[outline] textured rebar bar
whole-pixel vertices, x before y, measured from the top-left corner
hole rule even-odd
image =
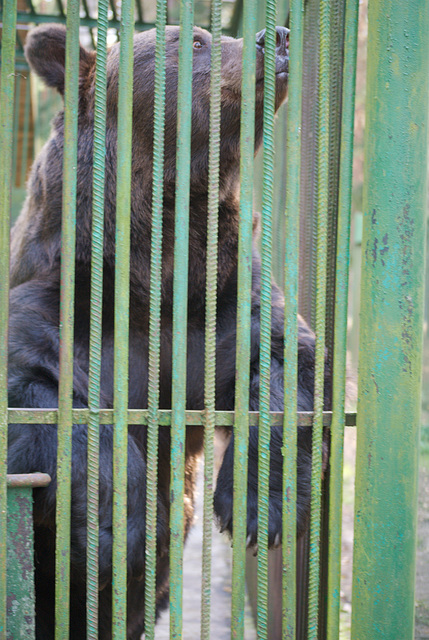
[[[301,181],[301,151],[303,60],[303,0],[292,0],[290,10],[290,24],[291,28],[289,50],[290,54],[286,158],[286,168],[285,241],[284,291],[285,295],[284,365],[284,408],[283,441],[284,450],[283,465],[283,529],[282,542],[283,546],[282,627],[283,639],[294,640],[296,636],[296,509],[297,487],[296,469],[297,453],[297,352],[298,326],[297,322],[298,304],[299,209]]]
[[[212,0],[211,17],[212,42],[211,47],[210,110],[209,171],[207,242],[206,303],[205,344],[205,413],[204,446],[204,496],[201,607],[201,640],[210,640],[211,570],[213,506],[214,442],[215,414],[216,333],[216,311],[218,235],[219,179],[220,143],[221,83],[221,0]]]
[[[333,417],[331,428],[329,509],[329,547],[327,629],[328,640],[336,640],[339,636],[340,591],[341,573],[341,536],[344,418],[346,374],[348,287],[351,199],[352,188],[353,138],[358,18],[359,0],[347,0],[346,5],[345,24],[341,135],[339,181],[338,222],[336,268],[336,285],[333,374],[333,395],[332,399]]]
[[[261,268],[260,327],[260,359],[259,363],[260,377],[259,406],[260,418],[258,432],[258,539],[257,578],[257,632],[259,640],[266,640],[268,636],[268,537],[269,503],[270,449],[270,383],[271,361],[271,299],[272,277],[272,232],[274,181],[274,135],[275,91],[276,5],[275,0],[267,0],[265,7],[266,25],[264,48],[264,109],[263,132],[263,184],[262,207]]]
[[[133,43],[134,17],[132,0],[123,0],[121,7],[121,30],[118,97],[116,224],[116,234],[114,342],[114,417],[113,462],[113,502],[112,597],[112,640],[122,640],[126,637],[127,619],[126,608],[127,562],[127,485],[128,393],[129,304],[130,232],[131,192],[132,111],[133,99]]]
[[[54,409],[14,409],[8,408],[8,423],[39,424],[56,424],[58,420],[58,411]],[[129,425],[139,425],[144,427],[149,423],[148,410],[129,409],[127,413],[127,420]],[[186,424],[194,426],[205,426],[205,411],[187,410],[185,414]],[[215,422],[216,426],[232,427],[234,423],[234,411],[215,411]],[[298,426],[309,427],[313,425],[314,412],[298,412],[295,416]],[[73,424],[87,424],[89,419],[89,409],[72,409]],[[170,427],[172,418],[172,410],[158,410],[158,426]],[[101,409],[99,413],[100,424],[111,424],[114,418],[114,411],[110,409]],[[283,422],[284,412],[270,412],[271,426],[281,426]],[[345,426],[356,426],[356,413],[348,411],[345,415]],[[248,413],[250,426],[257,426],[259,422],[259,412],[251,411]],[[323,414],[323,427],[329,427],[332,421],[332,412],[326,411]]]
[[[316,640],[318,632],[318,622],[320,535],[322,454],[324,386],[325,358],[325,317],[326,295],[327,225],[329,159],[329,101],[330,93],[329,81],[330,23],[330,4],[328,0],[320,0],[319,67],[319,111],[318,134],[318,173],[317,234],[316,311],[316,342],[315,349],[316,355],[315,370],[314,405],[315,422],[313,427],[312,452],[310,542],[308,612],[308,640]]]
[[[4,21],[2,27],[1,65],[0,124],[0,240],[0,345],[0,565],[1,569],[0,574],[0,640],[6,640],[6,577],[7,505],[7,489],[6,485],[7,463],[8,405],[7,384],[8,340],[9,284],[9,250],[12,170],[13,129],[13,111],[15,86],[14,64],[15,60],[16,16],[16,0],[4,0]]]
[[[56,515],[55,618],[56,640],[66,640],[69,636],[70,539],[71,490],[73,369],[73,362],[75,263],[77,132],[79,65],[79,0],[73,0],[68,4],[65,67],[63,174],[62,219],[61,263],[60,318],[59,387],[58,410],[57,488]]]
[[[184,506],[183,501],[184,485],[185,435],[187,336],[188,279],[190,174],[191,156],[192,94],[193,15],[193,0],[181,0],[180,8],[179,70],[177,101],[176,197],[175,202],[173,309],[172,378],[171,474],[170,531],[170,639],[179,640],[182,636],[182,608],[184,521]]]
[[[108,0],[99,0],[96,64],[94,121],[93,172],[91,274],[90,317],[88,400],[89,415],[88,430],[88,457],[87,498],[88,502],[87,521],[87,630],[88,640],[96,640],[98,636],[98,604],[99,582],[98,572],[99,556],[99,524],[98,520],[99,508],[99,427],[102,327],[103,281],[103,242],[104,208],[105,158],[106,102],[107,70],[106,71],[107,51]]]
[[[163,187],[165,108],[165,30],[167,10],[166,0],[157,0],[157,24],[155,58],[155,90],[153,152],[153,181],[152,204],[150,292],[149,344],[148,415],[146,506],[146,557],[145,588],[145,635],[148,640],[154,640],[156,611],[156,547],[157,513],[158,435],[159,377],[160,365],[161,325],[161,299]]]
[[[240,218],[238,252],[237,317],[236,372],[235,398],[234,451],[233,538],[232,607],[232,618],[231,637],[235,640],[243,639],[244,630],[244,608],[247,513],[247,470],[249,419],[250,331],[251,307],[252,251],[253,184],[255,108],[256,14],[257,4],[256,0],[249,0],[244,5],[243,14],[242,92],[240,136]]]

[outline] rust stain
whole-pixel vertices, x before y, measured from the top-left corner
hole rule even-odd
[[[371,377],[374,383],[376,390],[376,392],[379,396],[379,388],[377,383],[375,379],[375,377],[373,373],[371,373]]]
[[[378,239],[376,238],[374,238],[374,242],[372,252],[373,261],[373,265],[375,265],[377,260],[377,251]]]
[[[401,243],[401,287],[409,289],[411,285],[410,278],[410,274],[413,258],[411,249],[415,223],[413,218],[410,215],[410,206],[408,202],[402,209],[402,214],[398,217],[396,226]],[[414,336],[413,323],[414,305],[413,298],[409,295],[404,295],[399,301],[399,306],[401,313],[401,324],[402,328],[401,335],[401,340],[402,344],[401,348],[403,361],[402,366],[402,372],[412,375],[412,365],[408,354],[413,350]]]
[[[387,233],[382,237],[383,248],[381,248],[379,252],[382,257],[380,258],[382,266],[384,267],[385,265],[384,258],[383,260],[384,255],[388,253],[389,249],[388,242],[388,233]]]

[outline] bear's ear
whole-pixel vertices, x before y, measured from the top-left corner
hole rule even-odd
[[[27,38],[25,46],[25,54],[31,67],[44,81],[49,86],[57,89],[62,96],[64,94],[65,68],[66,30],[62,25],[49,24],[35,28],[30,32]],[[79,75],[81,78],[86,75],[94,64],[95,60],[95,53],[88,51],[80,46],[80,50]]]

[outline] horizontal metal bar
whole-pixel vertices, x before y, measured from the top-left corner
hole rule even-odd
[[[7,487],[11,488],[18,487],[45,487],[49,485],[51,481],[51,477],[45,473],[35,472],[37,473],[21,474],[7,474],[6,479]]]
[[[66,16],[64,16],[53,14],[39,14],[22,11],[17,11],[17,18],[18,28],[21,27],[20,22],[25,24],[30,23],[36,24],[47,23],[66,23]],[[98,22],[97,18],[85,17],[80,17],[80,26],[83,26],[91,28],[97,28]],[[155,27],[155,23],[149,23],[136,21],[134,27],[136,31],[142,31],[151,29]],[[108,20],[108,28],[120,29],[120,21],[115,19]],[[0,22],[3,22],[3,11],[0,11]]]
[[[58,420],[57,409],[23,409],[9,408],[8,413],[8,424],[56,424]],[[128,424],[145,426],[148,424],[149,414],[148,410],[140,410],[130,409],[127,418]],[[228,411],[215,411],[215,425],[219,427],[229,427],[234,425],[234,412]],[[185,411],[186,424],[192,426],[204,426],[206,417],[205,411]],[[73,424],[88,424],[90,414],[89,409],[73,409]],[[297,412],[297,426],[313,426],[313,412]],[[158,410],[158,422],[160,426],[171,426],[171,410]],[[114,420],[112,409],[104,409],[99,412],[99,424],[111,424]],[[271,426],[283,426],[283,412],[270,412]],[[344,413],[345,426],[356,426],[356,413],[352,412]],[[249,411],[249,426],[259,426],[259,412]],[[332,412],[326,411],[323,415],[323,427],[329,427],[332,420]]]

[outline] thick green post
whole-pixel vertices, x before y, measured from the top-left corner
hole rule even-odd
[[[380,639],[411,640],[414,636],[414,600],[417,498],[418,447],[419,436],[422,342],[426,188],[429,55],[429,3],[418,0],[397,3],[391,0],[370,2],[369,13],[366,134],[362,287],[360,338],[358,426],[352,631],[352,640]]]

